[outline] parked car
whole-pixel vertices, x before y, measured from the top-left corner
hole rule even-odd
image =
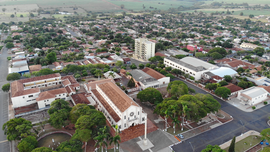
[[[182,139],[185,137],[181,134],[178,134],[178,136]]]

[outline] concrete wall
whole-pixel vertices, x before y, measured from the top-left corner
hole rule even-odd
[[[13,106],[13,108],[21,107],[26,106],[31,104],[36,103],[36,100],[35,100],[38,96],[40,92],[36,93],[20,96],[14,97],[11,98],[11,99]],[[33,97],[28,97],[31,96]]]

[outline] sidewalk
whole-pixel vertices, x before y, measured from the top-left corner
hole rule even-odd
[[[249,131],[241,135],[236,137],[236,139],[235,143],[236,143],[241,140],[251,135],[255,135],[260,136],[260,133],[256,131],[252,130]],[[230,140],[226,142],[221,145],[220,146],[221,149],[224,149],[230,146],[231,140]]]
[[[260,103],[256,105],[253,105],[257,108],[253,110],[252,107],[253,106],[248,105],[244,105],[241,103],[240,103],[241,101],[235,98],[232,99],[227,101],[227,103],[228,103],[241,110],[245,112],[252,112],[261,108],[268,105],[270,102],[269,100],[264,100],[269,102],[268,103],[267,105],[264,105],[264,101],[263,101]]]

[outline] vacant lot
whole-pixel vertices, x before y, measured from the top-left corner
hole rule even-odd
[[[8,6],[10,5],[4,6],[0,6],[0,11],[3,12],[2,8],[3,9],[4,8],[6,9],[5,12],[27,12],[36,11],[39,7],[38,8],[37,4],[27,4],[23,5],[16,5]],[[3,1],[0,1],[0,5],[1,3]]]
[[[238,15],[242,12],[243,12],[243,15],[246,16],[250,16],[248,15],[252,14],[256,16],[261,15],[270,15],[270,10],[244,10],[240,11],[235,11],[235,13],[233,14]]]

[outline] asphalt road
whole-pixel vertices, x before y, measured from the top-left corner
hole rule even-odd
[[[214,97],[221,105],[221,109],[231,115],[234,119],[234,120],[224,125],[220,126],[189,139],[184,141],[181,143],[172,147],[175,152],[199,152],[203,149],[205,149],[208,144],[213,145],[219,145],[231,139],[235,136],[238,136],[245,132],[249,130],[254,130],[259,132],[264,129],[269,127],[267,124],[268,117],[270,114],[270,110],[269,105],[262,108],[254,111],[255,112],[244,112],[225,102],[215,97]],[[188,83],[186,83],[189,87],[194,89],[198,93],[202,93],[207,94],[207,92]],[[175,80],[179,80],[177,77]]]
[[[69,28],[67,26],[66,28],[71,35],[75,37],[81,37],[79,35]]]
[[[7,50],[8,49],[4,48],[2,53],[0,56],[0,88],[1,86],[0,95],[0,128],[1,126],[0,133],[0,152],[6,152],[10,151],[9,144],[10,143],[6,141],[6,135],[5,137],[3,130],[2,132],[2,127],[4,123],[8,121],[8,93],[2,91],[2,89],[1,89],[4,84],[8,83],[6,80],[6,78],[8,74],[8,63],[7,59],[8,55]]]

